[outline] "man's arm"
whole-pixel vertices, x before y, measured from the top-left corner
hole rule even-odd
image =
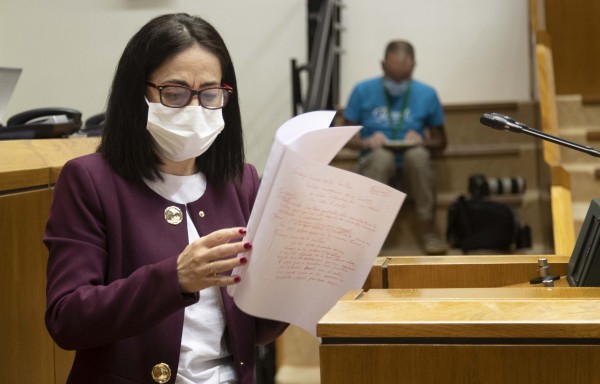
[[[357,150],[366,149],[375,149],[383,146],[387,139],[385,135],[381,132],[376,132],[372,135],[366,138],[362,138],[358,131],[348,142],[344,147]],[[344,118],[342,123],[346,126],[350,126],[361,125],[351,121]]]
[[[447,141],[444,124],[437,126],[429,127],[426,131],[424,139],[423,144],[426,148],[433,152],[441,152],[447,147]]]

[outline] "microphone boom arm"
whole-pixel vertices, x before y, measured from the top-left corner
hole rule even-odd
[[[496,129],[501,129],[508,130],[512,132],[523,133],[560,145],[582,152],[595,157],[600,157],[600,151],[590,146],[585,146],[563,139],[559,137],[547,134],[539,130],[530,128],[524,124],[516,122],[510,117],[496,113],[490,113],[481,115],[480,121],[482,124]]]
[[[536,137],[576,150],[580,151],[595,157],[600,157],[600,151],[592,147],[588,146],[584,146],[561,138],[547,134],[541,131],[527,127],[523,127],[522,132],[530,135]]]

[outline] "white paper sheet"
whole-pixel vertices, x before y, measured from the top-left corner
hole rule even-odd
[[[361,288],[405,198],[405,194],[388,186],[357,174],[327,165],[360,127],[329,127],[336,112],[320,111],[300,115],[283,124],[277,132],[248,225],[248,232],[244,240],[253,243],[252,251],[247,253],[250,263],[235,270],[241,277],[241,282],[227,289],[242,310],[253,315],[292,323],[315,335],[317,321],[349,290]]]

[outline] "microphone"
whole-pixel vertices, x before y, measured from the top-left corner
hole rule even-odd
[[[501,129],[507,130],[518,133],[522,133],[524,125],[517,122],[508,116],[495,113],[486,113],[481,116],[480,121],[482,124],[490,127],[496,129],[503,130]]]
[[[518,133],[523,133],[573,149],[580,151],[595,157],[600,157],[600,151],[589,146],[585,146],[554,136],[545,133],[536,129],[530,128],[524,124],[516,121],[508,116],[497,113],[484,113],[480,118],[481,124],[500,130],[506,130]]]

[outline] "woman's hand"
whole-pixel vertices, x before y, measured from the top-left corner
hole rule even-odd
[[[237,258],[231,256],[248,251],[251,247],[251,243],[235,242],[229,242],[241,238],[246,232],[246,228],[236,227],[218,230],[200,238],[187,246],[179,256],[177,262],[177,269],[180,288],[182,292],[189,293],[199,291],[210,286],[225,286],[239,283],[240,276],[219,275],[220,273],[231,270],[248,262],[245,256]]]

